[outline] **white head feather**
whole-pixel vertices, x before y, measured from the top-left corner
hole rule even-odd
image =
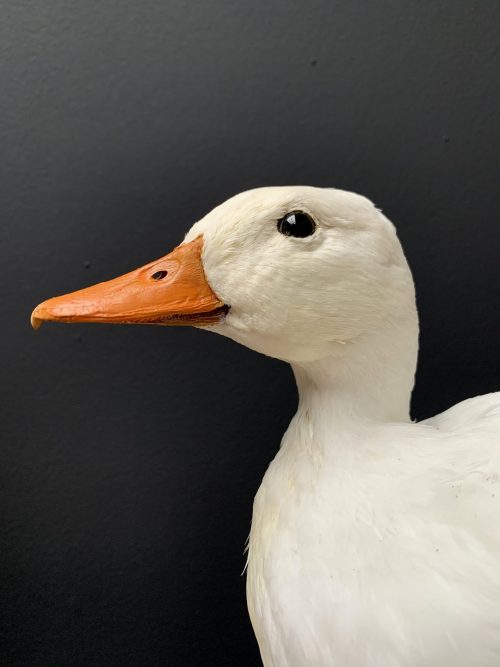
[[[394,376],[394,392],[405,394],[406,413],[415,370],[418,332],[413,280],[393,225],[368,199],[356,194],[331,188],[291,186],[259,188],[238,194],[217,207],[192,227],[186,237],[187,242],[202,234],[204,238],[203,264],[208,281],[218,297],[231,307],[225,321],[212,329],[257,351],[292,363],[295,369],[335,359],[337,381],[342,373],[342,362],[352,377],[383,364]],[[303,238],[286,237],[278,231],[277,223],[286,213],[299,210],[308,213],[317,224],[313,235]]]

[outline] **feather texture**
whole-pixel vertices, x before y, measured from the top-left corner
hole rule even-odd
[[[305,187],[262,188],[240,194],[215,209],[193,227],[185,240],[204,235],[203,267],[212,289],[232,310],[213,330],[263,353],[291,362],[299,388],[299,407],[255,498],[248,556],[247,593],[250,615],[265,667],[471,667],[499,667],[500,656],[500,394],[490,394],[462,402],[438,416],[419,423],[410,422],[409,407],[418,347],[418,323],[412,277],[392,224],[365,198],[338,190]],[[289,211],[302,210],[314,218],[318,229],[310,237],[297,239],[281,236],[275,222]]]

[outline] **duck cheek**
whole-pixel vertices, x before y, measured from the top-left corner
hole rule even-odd
[[[218,326],[219,331],[236,342],[256,352],[271,357],[286,360],[286,344],[276,338],[269,335],[250,330],[237,329],[229,326],[224,327],[225,331],[222,331],[222,327]]]
[[[290,363],[306,361],[316,359],[318,355],[317,350],[305,349],[303,345],[286,339],[286,337],[268,332],[256,330],[250,326],[243,326],[242,322],[246,318],[231,318],[231,313],[221,322],[206,329],[224,336],[258,353]]]

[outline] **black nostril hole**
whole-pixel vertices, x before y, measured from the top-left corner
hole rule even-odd
[[[157,281],[161,280],[167,276],[168,275],[168,271],[164,270],[160,270],[152,274],[151,279]]]

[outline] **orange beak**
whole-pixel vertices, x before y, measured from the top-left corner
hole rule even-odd
[[[117,278],[74,292],[47,300],[36,307],[31,316],[31,324],[36,330],[45,321],[74,322],[93,322],[133,324],[186,325],[204,326],[218,323],[230,309],[213,292],[205,277],[201,256],[203,245],[203,237],[199,236],[195,240],[177,247],[174,251],[158,260]]]

